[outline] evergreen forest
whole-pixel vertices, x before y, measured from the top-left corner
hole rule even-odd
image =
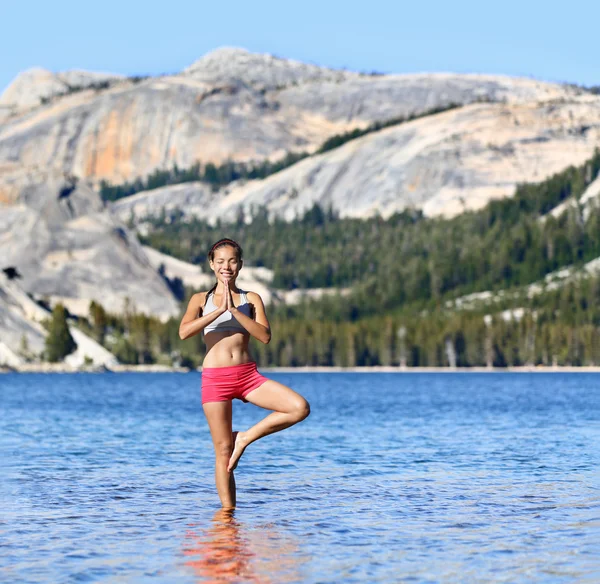
[[[171,216],[152,219],[150,232],[141,240],[146,244],[188,262],[204,264],[211,243],[226,236],[241,242],[248,265],[269,267],[274,273],[273,287],[281,289],[330,288],[333,292],[319,300],[306,300],[297,305],[275,305],[268,307],[274,337],[269,345],[252,342],[258,365],[303,366],[365,366],[376,365],[437,366],[600,365],[600,272],[589,275],[583,265],[600,257],[600,207],[596,198],[585,205],[578,200],[600,171],[600,150],[592,158],[580,167],[571,167],[538,184],[521,184],[513,198],[494,200],[481,210],[467,212],[450,219],[426,218],[418,210],[406,210],[386,218],[354,219],[340,217],[330,209],[315,206],[290,223],[269,216],[265,209],[257,210],[249,223],[241,219],[213,224]],[[201,335],[181,342],[178,335],[179,318],[163,323],[133,311],[118,318],[93,304],[88,321],[80,323],[123,362],[200,365],[205,347]],[[549,283],[535,295],[530,286],[567,267],[572,273],[560,286]],[[462,296],[487,292],[488,301],[457,302]],[[549,212],[564,201],[568,203],[564,212],[555,216]],[[188,297],[197,290],[185,289],[182,313]]]

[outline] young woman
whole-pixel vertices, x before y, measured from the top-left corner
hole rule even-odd
[[[236,279],[243,265],[241,247],[232,239],[221,239],[210,248],[208,259],[217,281],[210,291],[193,294],[180,324],[179,334],[181,339],[187,339],[203,331],[207,349],[202,371],[202,404],[209,426],[215,450],[216,461],[215,470],[216,486],[223,508],[233,508],[237,502],[233,471],[247,446],[262,437],[284,429],[306,418],[310,412],[309,404],[303,397],[284,385],[260,375],[249,353],[249,340],[251,336],[266,344],[272,337],[262,298],[256,293],[239,289],[236,285]],[[232,432],[232,402],[234,398],[274,411],[247,431]]]

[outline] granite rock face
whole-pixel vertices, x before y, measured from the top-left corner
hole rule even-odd
[[[359,74],[345,71],[329,69],[288,59],[283,59],[267,54],[256,54],[241,48],[231,47],[222,47],[203,56],[183,71],[183,75],[187,76],[210,85],[219,86],[224,86],[228,85],[237,87],[248,86],[263,90],[273,90],[299,84],[317,81],[328,81],[341,82],[351,78],[357,78]]]
[[[54,73],[41,68],[33,68],[20,73],[0,97],[0,108],[7,114],[20,112],[35,108],[52,99],[85,89],[104,88],[117,81],[122,80],[122,76],[112,74],[73,70],[61,73]]]
[[[283,171],[264,180],[230,185],[216,194],[200,182],[177,185],[140,193],[113,203],[113,211],[121,218],[142,221],[145,217],[179,209],[186,215],[200,217],[212,221],[237,218],[241,209],[248,218],[253,208],[266,207],[271,213],[290,220],[316,203],[326,207],[331,206],[343,216],[366,217],[378,213],[384,217],[409,207],[422,209],[429,216],[448,216],[483,207],[490,199],[511,196],[519,183],[540,181],[572,164],[579,165],[591,156],[600,139],[600,99],[592,96],[575,97],[538,103],[474,104],[385,129],[350,142],[333,151],[306,159]]]
[[[17,283],[10,281],[0,270],[0,345],[0,365],[18,366],[29,356],[33,358],[43,352],[45,347],[45,338],[47,333],[39,321],[49,316],[22,291]]]
[[[29,362],[40,362],[44,351],[47,332],[42,323],[51,317],[50,313],[35,302],[30,297],[22,288],[18,280],[9,278],[0,271],[0,366],[14,367],[19,369]],[[67,356],[63,362],[75,368],[90,364],[107,367],[118,365],[117,359],[101,345],[71,324],[69,328],[77,346],[74,352]]]
[[[73,72],[52,75],[47,72],[25,73],[26,79],[17,78],[1,97],[5,120],[0,127],[0,166],[13,165],[57,170],[97,182],[102,179],[117,183],[145,176],[157,169],[189,167],[196,162],[248,161],[280,158],[288,152],[313,151],[332,135],[384,120],[423,112],[452,103],[464,104],[482,100],[518,103],[565,98],[575,94],[575,90],[557,85],[499,76],[439,74],[395,75],[374,76],[327,69],[236,49],[221,49],[207,55],[180,74],[142,80],[90,76],[77,86],[77,91],[65,92]],[[7,114],[8,103],[13,109]]]
[[[37,297],[46,297],[52,305],[60,301],[74,314],[87,315],[90,301],[95,300],[112,312],[122,313],[126,298],[139,311],[152,314],[164,319],[178,314],[178,306],[167,286],[152,267],[138,241],[117,218],[105,211],[98,195],[83,181],[54,172],[40,172],[15,181],[21,185],[18,196],[11,205],[0,206],[0,269],[14,266],[22,276],[21,284],[24,290]],[[31,183],[23,183],[27,179],[34,179]]]

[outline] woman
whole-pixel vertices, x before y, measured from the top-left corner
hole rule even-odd
[[[181,339],[187,339],[203,331],[207,349],[202,371],[202,404],[209,426],[215,450],[216,461],[215,472],[216,486],[223,508],[235,507],[236,495],[233,471],[247,446],[262,437],[284,429],[306,418],[310,412],[309,404],[303,397],[284,385],[260,375],[249,353],[249,340],[251,336],[266,344],[270,342],[271,333],[263,302],[257,293],[243,291],[236,286],[236,279],[243,265],[241,246],[231,239],[222,239],[214,244],[207,255],[217,281],[210,291],[193,294],[180,324],[179,334]],[[234,398],[274,411],[247,431],[232,432],[232,402]]]

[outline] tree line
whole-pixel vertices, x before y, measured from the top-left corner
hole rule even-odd
[[[288,318],[276,313],[270,318],[273,334],[271,343],[267,345],[252,341],[252,352],[260,366],[336,366],[345,367],[364,366],[451,367],[542,365],[600,365],[600,276],[575,280],[563,287],[531,300],[523,296],[522,313],[508,309],[460,311],[445,309],[432,303],[426,306],[408,306],[402,311],[361,318],[355,321],[339,322],[317,318]],[[79,326],[110,350],[123,363],[147,363],[176,364],[191,367],[200,366],[205,354],[205,346],[201,334],[183,341],[178,336],[180,318],[172,318],[165,323],[149,316],[133,312],[120,316],[108,314],[95,302],[91,307],[89,318],[80,320]]]
[[[514,198],[492,201],[483,209],[448,219],[427,219],[418,211],[408,210],[386,219],[377,216],[369,220],[343,219],[331,210],[316,206],[291,223],[269,218],[265,210],[258,210],[251,223],[162,222],[157,218],[144,242],[164,252],[198,264],[206,261],[206,251],[216,239],[226,235],[240,241],[251,264],[273,268],[276,286],[284,288],[326,286],[347,287],[349,291],[291,306],[273,306],[268,309],[274,332],[270,345],[255,344],[254,349],[259,365],[315,365],[500,366],[530,364],[600,365],[600,277],[576,277],[568,284],[529,298],[526,286],[561,268],[581,266],[584,262],[600,256],[600,207],[591,203],[585,212],[578,198],[600,172],[600,150],[592,158],[579,168],[572,167],[540,183],[520,185]],[[122,316],[107,314],[101,306],[93,302],[89,317],[79,324],[123,362],[199,365],[205,353],[201,335],[183,342],[178,336],[179,318],[164,323],[128,308]],[[449,303],[462,295],[483,290],[508,292],[491,307],[465,310],[453,309]],[[573,203],[557,218],[547,213],[564,200]],[[181,289],[182,311],[194,290]],[[522,314],[510,317],[514,307],[522,308]]]
[[[600,208],[597,201],[591,201],[585,212],[577,200],[600,171],[600,149],[580,168],[571,167],[538,184],[525,184],[518,187],[514,197],[491,201],[484,209],[464,213],[451,219],[425,218],[420,211],[406,210],[387,218],[356,219],[342,218],[332,211],[315,206],[298,219],[288,222],[269,216],[265,209],[257,210],[250,223],[240,220],[227,223],[220,221],[213,225],[203,220],[182,221],[160,218],[148,219],[152,227],[142,242],[168,254],[199,265],[206,261],[206,251],[214,241],[224,236],[231,237],[242,244],[246,258],[254,265],[268,267],[274,271],[273,287],[285,289],[331,287],[352,289],[348,295],[286,308],[286,316],[307,318],[312,314],[338,321],[355,320],[362,316],[389,312],[411,303],[432,301],[440,303],[447,299],[479,291],[507,289],[530,284],[563,267],[576,266],[600,256]],[[568,200],[574,204],[558,217],[547,214],[556,205]]]

